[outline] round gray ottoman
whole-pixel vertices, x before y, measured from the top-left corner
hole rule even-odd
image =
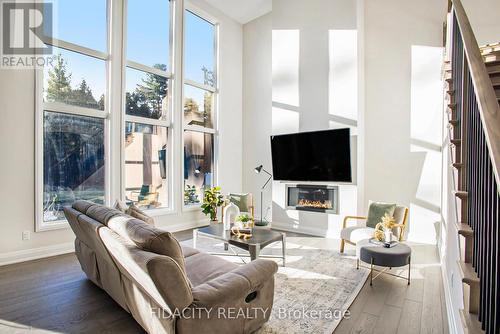
[[[411,248],[405,244],[400,243],[391,248],[387,248],[381,245],[372,244],[369,240],[363,240],[357,243],[357,251],[358,259],[366,263],[370,264],[370,285],[372,285],[373,279],[373,265],[391,268],[408,265],[408,286],[410,283],[410,274],[411,252]],[[384,268],[376,277],[382,273],[390,274]],[[400,277],[400,276],[392,274],[391,275]]]

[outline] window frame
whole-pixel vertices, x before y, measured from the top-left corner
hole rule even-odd
[[[44,77],[43,68],[38,68],[34,71],[35,81],[35,198],[35,232],[47,231],[68,228],[70,223],[65,219],[61,219],[53,221],[44,221],[43,207],[44,187],[44,111],[68,114],[78,116],[83,116],[92,117],[104,120],[104,169],[105,167],[104,180],[105,202],[109,204],[111,195],[110,190],[110,115],[111,106],[110,89],[111,73],[110,69],[111,65],[110,49],[112,14],[111,0],[106,0],[106,52],[96,50],[55,38],[46,37],[42,38],[44,43],[65,50],[104,61],[105,65],[105,74],[103,79],[105,80],[105,101],[104,110],[100,110],[84,107],[70,105],[59,102],[45,102],[43,99],[43,93]]]
[[[183,12],[182,55],[183,59],[182,66],[181,111],[181,140],[182,158],[181,156],[182,190],[181,199],[183,212],[199,211],[202,203],[196,204],[185,204],[184,199],[185,184],[184,183],[184,170],[185,166],[184,161],[184,149],[185,145],[184,136],[185,131],[190,131],[213,135],[213,159],[212,184],[216,185],[218,181],[218,158],[219,138],[218,134],[219,118],[219,79],[219,36],[220,24],[217,19],[202,9],[187,1],[184,6]],[[186,38],[186,25],[185,14],[187,10],[191,13],[206,21],[214,26],[214,43],[213,47],[214,57],[214,68],[213,72],[215,77],[215,86],[211,86],[200,83],[185,77],[185,70],[186,64],[184,60],[186,52],[185,42]],[[212,118],[213,116],[213,128],[210,128],[197,125],[187,125],[184,119],[184,104],[186,96],[185,91],[185,85],[211,92],[213,95]]]
[[[121,155],[120,162],[121,184],[120,198],[123,202],[126,198],[125,143],[126,122],[132,122],[142,124],[164,127],[167,129],[167,149],[168,149],[166,170],[167,176],[167,182],[168,202],[166,207],[142,209],[152,216],[157,216],[175,213],[175,207],[173,179],[174,145],[175,129],[172,125],[173,114],[175,113],[174,106],[174,101],[175,97],[173,93],[174,87],[174,65],[175,43],[174,39],[175,31],[175,14],[177,2],[174,0],[169,0],[169,14],[170,18],[169,41],[169,54],[167,71],[165,71],[127,59],[128,5],[128,0],[123,0],[121,36],[122,45],[121,88],[121,107],[120,111],[121,119],[121,134],[120,138],[121,144]],[[127,68],[147,73],[161,76],[167,79],[169,83],[167,92],[168,100],[168,115],[164,120],[160,120],[126,114],[126,74]]]
[[[153,217],[192,212],[200,212],[200,205],[184,205],[184,131],[191,131],[213,134],[213,172],[212,181],[214,185],[218,183],[218,167],[219,145],[218,129],[219,101],[219,22],[215,17],[185,0],[169,0],[170,10],[169,58],[167,72],[126,59],[127,45],[127,0],[106,0],[106,48],[104,52],[55,38],[46,38],[44,42],[59,48],[104,61],[105,65],[105,108],[101,110],[65,104],[61,102],[44,102],[43,90],[44,72],[42,68],[34,70],[35,99],[35,232],[70,228],[65,218],[55,221],[44,221],[43,205],[44,193],[44,125],[43,121],[44,111],[49,111],[81,116],[94,117],[104,120],[105,177],[104,184],[106,206],[116,199],[125,200],[125,139],[126,123],[131,122],[166,127],[168,132],[167,157],[168,207],[146,209],[147,213]],[[215,83],[214,87],[184,78],[185,32],[185,10],[214,25],[214,69]],[[163,76],[169,80],[168,94],[169,104],[168,115],[163,121],[126,114],[126,72],[127,68]],[[213,128],[185,124],[184,114],[185,84],[213,93],[213,104],[212,108]]]

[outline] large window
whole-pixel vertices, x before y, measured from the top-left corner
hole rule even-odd
[[[63,207],[81,199],[108,205],[119,199],[159,215],[188,204],[194,210],[201,203],[204,189],[213,186],[215,181],[217,141],[217,26],[213,20],[201,15],[184,1],[189,10],[184,9],[181,2],[164,0],[109,0],[97,0],[79,1],[62,0],[53,2],[54,29],[43,27],[46,34],[44,42],[53,46],[53,62],[37,72],[37,89],[36,158],[37,230],[43,230],[67,227]],[[174,22],[184,22],[183,28]]]
[[[54,228],[64,222],[63,207],[80,198],[98,203],[105,203],[106,199],[106,158],[107,108],[107,74],[106,65],[108,57],[106,44],[107,36],[107,0],[91,0],[84,5],[71,1],[62,1],[54,2],[55,12],[59,19],[54,21],[57,25],[52,36],[45,36],[45,42],[52,45],[54,54],[52,64],[46,66],[37,78],[42,95],[37,110],[37,122],[38,136],[41,140],[37,142],[37,177],[39,188],[37,192],[37,201],[39,205],[37,216],[37,225],[39,230]],[[86,17],[92,18],[93,25],[80,26]]]
[[[170,148],[168,140],[168,131],[171,105],[169,97],[170,95],[171,75],[169,71],[170,30],[170,16],[171,6],[169,0],[154,0],[145,5],[144,1],[136,0],[127,0],[127,26],[126,37],[127,45],[125,79],[125,165],[124,170],[125,194],[126,202],[145,209],[169,207],[169,164]]]
[[[214,145],[216,130],[216,119],[215,115],[217,90],[216,73],[216,25],[204,19],[190,10],[185,10],[185,33],[184,40],[185,44],[184,57],[184,131],[183,139],[184,143],[184,205],[198,205],[202,200],[204,189],[213,186],[215,174],[214,165]]]

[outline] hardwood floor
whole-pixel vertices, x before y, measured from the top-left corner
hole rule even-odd
[[[0,333],[145,333],[129,314],[120,308],[107,294],[87,280],[74,254],[68,254],[55,257],[0,267]],[[442,283],[436,248],[428,245],[412,245],[412,283],[408,287],[405,280],[386,275],[379,276],[372,287],[367,282],[350,308],[350,318],[342,320],[334,333],[448,333],[446,313]],[[293,241],[315,247],[338,250],[338,241],[334,240],[286,233]],[[192,237],[192,231],[176,233],[177,239],[186,240]],[[347,247],[346,252],[354,252],[354,247]]]

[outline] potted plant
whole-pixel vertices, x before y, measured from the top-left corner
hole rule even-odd
[[[243,226],[243,227],[247,228],[248,227],[252,227],[252,223],[253,219],[247,214],[241,214],[243,215],[239,215],[236,220],[237,222],[241,222]]]
[[[221,188],[219,187],[207,188],[204,193],[203,204],[201,205],[202,211],[205,215],[210,216],[211,221],[217,221],[217,208],[223,205],[224,201],[223,195],[220,193]]]

